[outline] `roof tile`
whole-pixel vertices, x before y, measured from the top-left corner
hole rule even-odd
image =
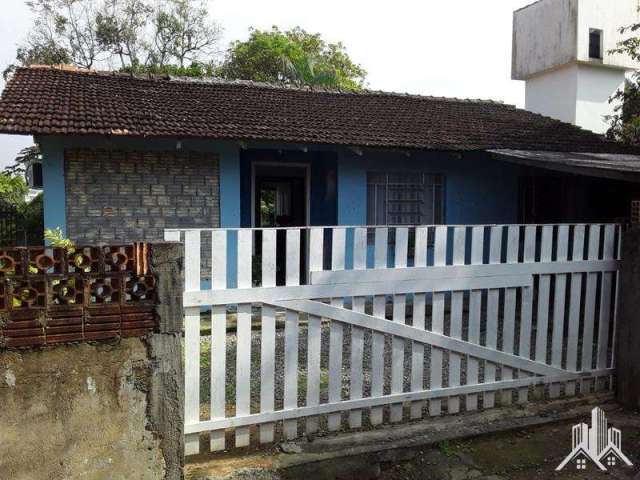
[[[40,66],[18,69],[6,86],[0,101],[0,133],[25,134],[109,134],[123,136],[201,138],[276,141],[380,147],[455,150],[505,149],[589,152],[638,152],[575,126],[497,102],[454,99],[369,91],[358,93],[300,89],[249,82],[143,78],[117,73],[72,70]]]

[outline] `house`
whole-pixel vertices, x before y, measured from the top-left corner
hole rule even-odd
[[[18,69],[4,90],[0,104],[0,133],[33,135],[42,148],[46,228],[60,227],[76,242],[107,242],[163,239],[163,228],[393,224],[460,224],[538,222],[602,222],[629,218],[631,201],[640,193],[640,151],[605,140],[599,135],[556,120],[496,102],[439,98],[379,92],[345,93],[290,88],[243,82],[133,77],[129,75],[38,66]]]
[[[622,0],[612,9],[609,0],[541,0],[514,13],[513,78],[526,80],[527,111],[492,101],[467,100],[367,91],[359,93],[332,92],[253,83],[154,77],[39,66],[18,69],[4,90],[0,104],[0,133],[33,135],[41,146],[46,228],[60,227],[73,240],[86,243],[162,239],[164,228],[330,225],[532,223],[628,221],[635,211],[640,217],[640,150],[611,142],[581,126],[602,131],[601,116],[612,111],[608,99],[634,64],[608,51],[620,38],[617,27],[637,20],[636,0]]]

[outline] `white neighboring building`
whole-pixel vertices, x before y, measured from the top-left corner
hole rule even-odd
[[[608,126],[603,117],[613,113],[614,105],[609,103],[609,99],[624,83],[626,74],[640,66],[628,56],[608,53],[624,38],[619,31],[620,27],[640,22],[640,0],[541,0],[514,12],[513,35],[512,79],[526,81],[526,109],[538,113],[580,126],[598,133],[605,133]]]

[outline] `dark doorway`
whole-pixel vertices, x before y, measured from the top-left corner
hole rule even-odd
[[[308,225],[307,167],[255,162],[254,167],[254,191],[253,222],[255,227],[260,228],[303,227]],[[284,285],[286,277],[286,230],[277,230],[276,240],[277,244],[276,273],[276,285]],[[306,259],[306,231],[302,230],[300,238],[300,281],[304,283],[306,279],[305,271]],[[256,233],[256,250],[261,256],[262,244],[262,233],[259,229]]]
[[[263,228],[276,227],[294,227],[307,225],[307,168],[280,165],[260,164],[255,164],[254,193],[254,226]]]

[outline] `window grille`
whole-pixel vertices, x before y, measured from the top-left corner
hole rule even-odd
[[[436,175],[415,172],[370,172],[367,175],[367,224],[372,225],[405,225],[438,224],[443,223],[443,192],[444,176]]]

